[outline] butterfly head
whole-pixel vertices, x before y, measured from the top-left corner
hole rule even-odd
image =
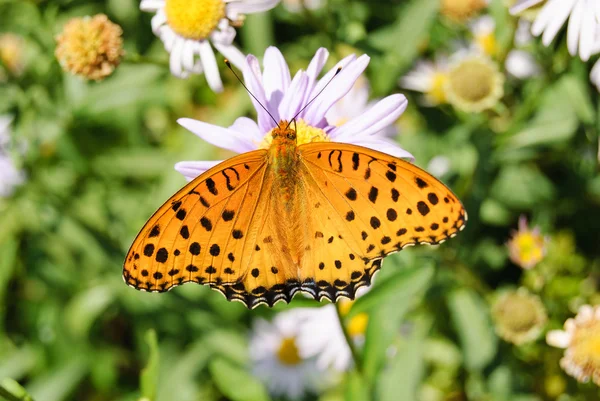
[[[295,128],[296,127],[292,128],[288,122],[284,120],[279,122],[277,127],[273,129],[271,134],[273,140],[273,144],[287,145],[291,144],[295,145],[296,143],[297,134]]]

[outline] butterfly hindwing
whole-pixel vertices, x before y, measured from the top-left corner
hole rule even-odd
[[[247,244],[254,241],[257,234],[262,211],[259,207],[260,192],[255,189],[262,187],[266,168],[265,150],[259,150],[235,157],[214,167],[192,181],[170,198],[149,220],[137,236],[128,253],[123,270],[123,276],[126,283],[138,289],[149,291],[165,291],[174,286],[190,281],[213,286],[236,283],[244,277],[247,267],[243,262],[242,256]]]

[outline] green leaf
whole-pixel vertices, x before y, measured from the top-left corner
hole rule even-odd
[[[102,314],[115,299],[113,289],[109,286],[105,285],[90,288],[76,295],[68,304],[65,311],[65,317],[67,326],[74,335],[80,337],[87,338],[90,329],[92,325]]]
[[[553,183],[546,176],[533,166],[527,165],[509,165],[502,168],[498,176],[492,185],[490,191],[494,199],[498,200],[505,205],[517,209],[523,209],[532,208],[555,199],[556,193]]]
[[[27,385],[29,392],[34,399],[46,401],[62,401],[68,399],[80,382],[82,382],[89,370],[88,363],[85,356],[78,355],[61,365],[55,366],[44,375],[37,378]]]
[[[409,401],[418,401],[417,392],[424,373],[424,346],[425,338],[431,326],[431,322],[421,322],[421,324],[416,326],[407,341],[398,345],[397,352],[387,369],[382,373],[377,383],[376,394],[378,395],[375,399],[383,401],[394,401],[398,400]]]
[[[565,75],[558,83],[559,88],[564,96],[566,101],[577,115],[581,121],[587,124],[592,124],[595,120],[595,113],[587,82],[583,81],[574,75]]]
[[[149,354],[146,366],[142,371],[140,377],[140,388],[142,396],[150,400],[154,400],[156,395],[158,378],[159,358],[160,358],[158,345],[157,334],[152,328],[146,332],[145,337],[146,342],[149,348]]]
[[[375,91],[382,93],[388,91],[395,86],[398,75],[410,65],[418,54],[420,44],[425,40],[439,8],[439,0],[411,0],[401,11],[394,25],[372,32],[367,39],[368,44],[386,54],[385,58],[378,60],[374,60],[374,73],[371,82]]]
[[[346,383],[344,397],[344,401],[370,401],[369,390],[368,384],[366,383],[364,379],[356,370],[351,370],[346,377]]]
[[[371,310],[367,329],[363,360],[363,369],[366,379],[372,383],[376,378],[386,356],[386,351],[396,335],[404,316],[413,305],[419,301],[431,283],[434,269],[429,261],[425,266],[421,266],[395,274],[391,279],[392,284],[381,283],[384,288],[382,295],[372,295],[380,300],[385,300],[384,303],[377,303],[378,307]],[[373,301],[363,301],[365,310]],[[360,311],[364,307],[359,305],[356,311]],[[350,313],[355,313],[351,308]],[[387,259],[394,260],[392,257]],[[375,286],[372,291],[376,290]]]
[[[360,313],[372,311],[375,307],[389,303],[392,298],[396,304],[402,302],[399,297],[408,300],[414,296],[414,294],[419,292],[430,283],[434,273],[434,268],[431,266],[424,266],[411,269],[402,270],[375,286],[368,292],[356,300],[346,317],[350,318]]]
[[[27,392],[19,383],[12,379],[8,378],[5,378],[0,381],[0,397],[9,401],[33,401],[33,399]]]
[[[467,289],[460,289],[450,293],[448,297],[448,304],[452,321],[460,341],[467,369],[474,371],[479,371],[485,368],[495,356],[497,347],[497,338],[494,332],[488,313],[487,305],[484,302],[473,290]]]
[[[263,384],[250,374],[244,369],[237,366],[223,358],[215,358],[209,365],[209,369],[216,386],[224,396],[233,401],[267,401],[270,399]]]

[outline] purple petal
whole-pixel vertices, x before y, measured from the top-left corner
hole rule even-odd
[[[204,140],[216,146],[239,153],[243,153],[257,148],[249,135],[242,134],[234,130],[221,127],[196,120],[186,118],[182,118],[177,120],[179,124]]]
[[[188,182],[191,181],[206,171],[223,161],[183,161],[175,164],[174,168],[186,178]]]
[[[235,120],[234,124],[229,127],[229,129],[237,132],[243,136],[248,138],[252,142],[256,145],[258,144],[263,140],[263,136],[258,127],[255,121],[247,117],[240,117]],[[252,149],[256,149],[256,146],[255,147]]]
[[[279,106],[279,105],[283,98],[285,93],[289,86],[291,81],[289,68],[282,54],[276,47],[270,46],[265,52],[263,63],[264,67],[263,79],[263,83],[267,99],[273,108]]]
[[[414,156],[402,148],[397,144],[393,141],[389,139],[381,137],[375,137],[365,138],[361,137],[355,139],[351,141],[339,141],[337,142],[348,143],[365,147],[379,151],[399,158],[408,159],[412,162],[414,160]]]
[[[265,106],[269,110],[264,88],[262,83],[263,81],[259,63],[255,56],[249,54],[246,58],[246,65],[244,66],[243,73],[245,83],[249,90],[256,98],[251,97],[252,102],[257,112],[259,129],[263,132],[267,132],[275,126],[268,112],[264,110],[261,104]]]
[[[319,48],[310,62],[306,72],[309,78],[309,85],[308,87],[312,89],[316,81],[318,76],[322,70],[329,56],[329,52],[324,48]]]
[[[356,137],[366,137],[374,135],[384,130],[395,122],[406,109],[408,102],[405,96],[400,94],[395,94],[387,97],[381,100],[374,105],[367,111],[335,129],[330,133],[330,137],[335,141],[351,141]]]
[[[332,105],[348,93],[358,78],[365,70],[370,60],[368,56],[364,55],[351,62],[346,66],[342,66],[342,70],[331,82],[331,83],[304,112],[305,120],[317,122],[322,120],[329,109]],[[311,96],[317,95],[321,88],[325,86],[337,71],[337,66],[323,77],[316,86]]]
[[[300,109],[302,105],[302,98],[308,87],[308,77],[301,69],[295,76],[291,84],[285,94],[284,98],[283,98],[279,107],[279,112],[280,118],[290,121]]]

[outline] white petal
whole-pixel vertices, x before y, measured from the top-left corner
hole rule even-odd
[[[571,335],[565,331],[559,330],[552,330],[547,333],[546,338],[546,342],[550,345],[559,348],[566,348],[569,346],[571,339]]]
[[[356,59],[356,55],[351,54],[340,61],[320,79],[318,81],[312,88],[310,92],[306,93],[306,98],[302,100],[304,105],[305,104],[314,98],[318,94],[322,91],[326,84],[333,78],[337,71],[340,67],[343,69]],[[316,55],[309,65],[309,69],[307,70],[307,74],[311,74],[309,77],[312,76],[311,67],[313,65],[313,61],[315,61]],[[305,116],[308,113],[304,113]]]
[[[184,45],[186,41],[180,38],[176,40],[170,54],[170,70],[173,75],[180,78],[185,78],[186,76],[183,71],[182,66],[182,54]]]
[[[545,26],[542,38],[542,43],[548,47],[569,16],[574,5],[574,2],[570,0],[549,0],[548,2],[540,12],[532,27],[532,31],[536,36],[539,35],[538,31],[540,26]]]
[[[166,15],[162,9],[161,9],[152,17],[151,21],[151,25],[153,33],[158,34],[160,27],[166,24],[167,23],[167,19]]]
[[[592,306],[588,305],[582,305],[579,309],[575,319],[577,323],[584,323],[592,319],[594,314],[594,311]]]
[[[599,27],[592,9],[588,2],[580,0],[582,4],[583,14],[581,22],[581,27],[579,39],[579,56],[584,61],[588,61],[593,52],[596,36],[596,30]],[[569,22],[569,29],[571,24],[571,19]],[[584,2],[587,7],[583,6]],[[573,13],[571,17],[573,19]]]
[[[208,40],[203,40],[198,42],[200,57],[206,79],[209,86],[214,92],[222,92],[223,86],[220,75],[216,59],[211,45]]]
[[[182,66],[185,71],[192,71],[194,67],[194,42],[189,40],[185,40],[183,45],[181,59]]]
[[[264,68],[263,77],[263,81],[266,97],[273,107],[278,107],[285,93],[289,86],[291,81],[289,68],[282,54],[276,47],[270,46],[265,52],[263,62]]]
[[[181,118],[176,121],[184,127],[204,140],[216,146],[236,152],[241,153],[256,149],[256,145],[250,136],[231,129],[221,127],[196,120],[187,118]]]
[[[246,57],[236,46],[232,45],[224,45],[213,41],[213,45],[217,50],[220,53],[227,59],[237,68],[241,70],[245,64]]]
[[[142,11],[149,12],[155,12],[159,9],[164,7],[165,5],[165,1],[163,0],[142,0],[140,4],[140,8]]]
[[[525,79],[534,76],[540,75],[541,71],[541,68],[531,53],[523,50],[511,50],[507,56],[505,64],[505,67],[508,73],[519,79]]]
[[[580,34],[583,29],[584,15],[584,1],[577,1],[575,4],[570,16],[569,21],[567,32],[567,46],[570,54],[573,55],[577,54],[577,50],[580,38]]]
[[[515,15],[519,13],[544,1],[545,0],[518,0],[510,9],[510,14]]]
[[[223,161],[182,161],[175,164],[174,168],[186,178],[188,182],[191,181],[206,171]]]
[[[352,141],[353,138],[360,137],[366,137],[374,135],[395,122],[406,109],[408,102],[405,96],[400,94],[394,94],[383,99],[373,106],[367,111],[361,115],[356,117],[340,127],[336,128],[329,134],[333,141]]]
[[[273,8],[278,4],[280,0],[245,0],[241,1],[237,1],[233,2],[227,4],[227,11],[232,13],[235,15],[244,14],[248,14],[261,12],[269,10]]]

